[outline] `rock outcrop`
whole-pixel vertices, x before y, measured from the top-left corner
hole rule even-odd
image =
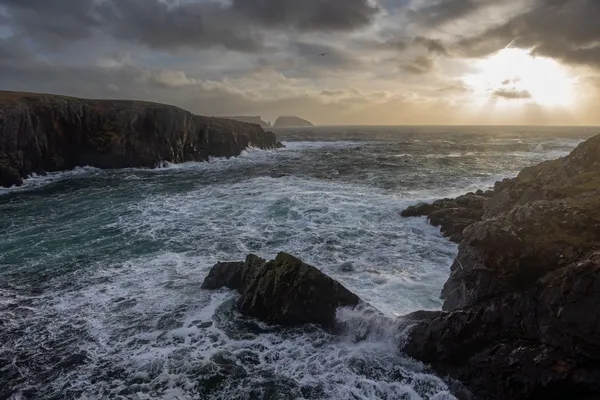
[[[578,146],[569,156],[524,169],[516,178],[497,183],[493,191],[476,194],[478,200],[458,211],[456,205],[464,202],[460,198],[409,208],[404,215],[428,215],[432,222],[457,228],[453,232],[457,241],[461,239],[458,255],[451,268],[451,274],[442,291],[444,312],[409,316],[407,323],[411,325],[401,349],[413,357],[429,363],[440,372],[456,377],[468,386],[478,397],[487,399],[566,398],[593,399],[600,397],[600,289],[600,135]],[[463,216],[473,211],[473,222],[458,233]]]
[[[242,122],[256,124],[260,126],[265,129],[271,128],[271,124],[270,123],[266,122],[259,116],[226,116],[222,118],[234,120]]]
[[[288,326],[314,323],[330,330],[336,327],[335,317],[338,307],[354,307],[361,303],[359,297],[352,293],[339,283],[321,272],[317,269],[286,253],[280,253],[274,260],[269,262],[254,255],[249,255],[244,262],[219,263],[214,266],[202,285],[203,289],[213,290],[225,287],[239,291],[241,295],[237,303],[238,309],[242,314],[257,318],[268,323]]]
[[[491,192],[485,192],[479,191],[476,193],[470,193],[460,196],[455,199],[445,199],[437,200],[431,204],[422,203],[409,207],[402,212],[402,216],[408,217],[423,216],[427,216],[431,224],[441,228],[441,232],[453,242],[458,243],[463,239],[463,230],[468,226],[482,219],[484,212],[483,207]]]
[[[310,122],[301,118],[293,116],[282,116],[277,119],[273,126],[275,128],[303,127],[313,127],[314,125]]]
[[[274,133],[264,131],[258,125],[223,119],[198,116],[173,106],[137,101],[77,99],[63,96],[6,92],[0,92],[0,186],[20,185],[23,178],[33,173],[59,171],[87,165],[101,168],[154,167],[165,161],[171,162],[202,161],[211,156],[220,157],[236,156],[249,146],[264,149],[271,149],[279,146]]]

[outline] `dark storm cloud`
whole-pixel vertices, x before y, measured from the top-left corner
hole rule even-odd
[[[341,1],[323,0],[233,0],[233,10],[237,11],[266,26],[294,27],[304,31],[346,31],[364,27],[370,23],[378,11],[377,7],[370,4],[368,0],[345,0]]]
[[[111,0],[103,3],[97,8],[103,22],[102,30],[120,39],[144,44],[154,48],[175,49],[181,47],[189,47],[202,48],[218,45],[232,49],[252,51],[261,47],[261,37],[244,20],[215,3],[199,2],[170,5],[158,0]]]
[[[423,25],[435,27],[450,21],[459,19],[464,17],[475,11],[486,3],[481,0],[438,0],[433,2],[429,2],[426,6],[412,11],[411,14],[412,19]]]
[[[444,56],[448,56],[448,52],[445,47],[440,40],[427,38],[421,36],[417,36],[414,40],[414,44],[420,45],[424,47],[431,53]]]
[[[434,61],[430,58],[423,56],[418,57],[410,63],[402,65],[401,69],[409,73],[416,74],[425,74],[433,71],[435,67]]]
[[[494,97],[498,97],[506,99],[514,100],[521,99],[529,99],[533,97],[530,92],[524,90],[508,89],[502,88],[494,91],[493,94]]]
[[[289,49],[295,56],[294,62],[300,65],[307,64],[314,68],[323,67],[329,69],[347,69],[360,68],[362,61],[351,53],[339,48],[328,45],[305,42],[296,42],[291,44]]]
[[[349,31],[363,27],[371,23],[378,9],[370,4],[368,0],[345,0],[341,2],[326,0],[235,0],[229,5],[214,1],[202,0],[182,2],[168,2],[156,0],[0,0],[0,6],[6,6],[10,19],[9,24],[14,31],[28,35],[37,42],[56,45],[90,37],[98,31],[126,41],[144,44],[154,48],[173,49],[184,47],[201,48],[220,46],[236,50],[252,51],[261,47],[263,40],[261,32],[276,29],[294,29],[311,32],[328,31]]]
[[[37,41],[52,45],[79,39],[91,37],[99,25],[99,21],[94,14],[94,9],[92,1],[88,0],[77,1],[73,0],[0,0],[0,6],[5,6],[8,16],[2,22],[12,27],[15,32],[28,35]]]
[[[598,20],[600,13],[600,0],[537,0],[532,7],[501,24],[490,28],[478,35],[458,42],[465,55],[480,56],[499,50],[512,41],[514,47],[528,48],[532,49],[533,54],[555,58],[571,64],[586,64],[600,67],[600,24]]]

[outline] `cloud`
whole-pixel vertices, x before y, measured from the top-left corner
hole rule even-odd
[[[531,99],[532,97],[531,93],[525,90],[509,89],[501,88],[497,89],[493,92],[493,96],[496,97],[512,100],[523,99]]]
[[[412,19],[423,25],[430,26],[438,26],[450,21],[463,18],[476,11],[485,5],[485,2],[481,0],[437,0],[428,2],[426,6],[416,9],[411,12]]]
[[[234,0],[230,5],[214,0],[168,1],[156,0],[0,0],[0,7],[4,6],[9,14],[11,27],[22,34],[27,35],[40,44],[55,47],[101,34],[112,36],[120,40],[143,44],[152,48],[174,50],[185,47],[198,49],[219,46],[238,51],[255,51],[263,47],[265,31],[294,29],[303,32],[327,32],[350,31],[370,25],[379,9],[368,0],[345,0],[341,3],[323,0]]]
[[[364,27],[370,24],[378,11],[378,7],[368,0],[345,0],[341,1],[319,0],[233,0],[232,9],[267,27],[276,27],[295,28],[302,31],[348,31]]]
[[[426,74],[432,72],[435,68],[434,61],[430,58],[423,56],[419,56],[411,62],[407,64],[402,64],[401,69],[409,73],[414,74]]]
[[[442,56],[449,56],[448,52],[445,47],[440,40],[427,38],[422,36],[417,36],[414,40],[414,44],[420,45],[424,47],[431,53],[436,54]]]
[[[507,86],[505,85],[515,84],[521,81],[521,78],[517,77],[510,79],[506,79],[501,82],[501,84]]]
[[[167,3],[157,0],[107,0],[97,5],[97,10],[101,24],[102,31],[122,40],[144,44],[153,48],[166,49],[176,49],[184,47],[195,48],[206,48],[214,46],[220,46],[239,51],[253,51],[262,47],[262,38],[260,32],[253,29],[239,16],[216,3],[206,2]]]
[[[15,32],[29,36],[38,42],[53,46],[72,40],[79,40],[93,36],[100,22],[93,13],[93,4],[91,0],[57,0],[53,1],[39,0],[0,0],[0,8],[4,7],[6,15],[3,19],[3,23],[9,25]]]
[[[513,46],[532,49],[532,54],[555,58],[567,63],[600,67],[600,25],[597,20],[600,13],[600,1],[594,0],[533,0],[532,5],[501,23],[492,26],[480,33],[459,41],[458,46],[465,55],[477,57],[491,53],[502,48],[512,41]]]
[[[465,82],[454,82],[442,87],[438,89],[439,92],[444,93],[454,93],[458,94],[471,93],[473,92],[473,89],[464,83]]]

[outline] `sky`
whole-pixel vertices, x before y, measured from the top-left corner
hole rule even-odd
[[[600,0],[0,0],[0,89],[50,93],[96,98],[139,99],[176,105],[201,115],[216,116],[239,115],[260,116],[270,121],[281,115],[296,115],[317,124],[336,125],[483,124],[600,125]]]

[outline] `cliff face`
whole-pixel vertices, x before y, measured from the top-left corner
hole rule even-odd
[[[273,127],[277,128],[294,127],[310,127],[315,126],[311,122],[294,116],[282,116],[277,119],[273,126]]]
[[[260,126],[231,120],[198,116],[173,106],[135,101],[91,100],[48,95],[0,92],[0,186],[19,185],[24,177],[34,173],[58,171],[86,165],[102,168],[153,167],[164,161],[177,163],[181,162],[207,160],[209,156],[224,157],[236,156],[249,146],[265,149],[278,147],[275,134],[263,131]]]
[[[451,269],[451,274],[442,291],[445,312],[421,316],[410,330],[403,348],[408,354],[431,364],[440,371],[457,377],[483,398],[519,399],[524,398],[600,398],[600,243],[600,135],[578,146],[569,156],[524,169],[516,178],[497,183],[493,191],[467,195],[478,200],[470,204],[450,199],[406,209],[404,215],[427,215],[454,234],[456,241],[460,241],[459,253]],[[470,222],[463,231],[464,222],[455,216],[470,212]]]

